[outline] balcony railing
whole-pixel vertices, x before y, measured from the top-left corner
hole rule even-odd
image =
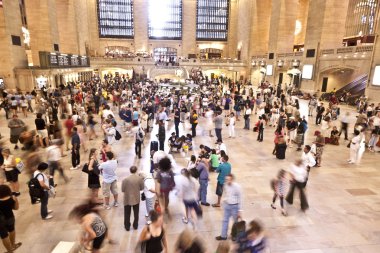
[[[369,45],[367,46],[348,47],[337,48],[335,49],[322,49],[321,51],[321,55],[327,55],[342,54],[359,53],[368,52],[372,52],[374,47],[372,46],[374,45]]]

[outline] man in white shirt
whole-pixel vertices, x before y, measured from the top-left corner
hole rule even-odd
[[[113,145],[116,141],[115,137],[116,135],[116,130],[114,126],[112,124],[108,118],[102,126],[102,128],[104,132],[107,139],[109,145]]]
[[[102,115],[103,119],[107,119],[109,115],[112,115],[114,119],[115,117],[114,113],[109,109],[111,108],[107,105],[104,106],[106,107],[104,107]]]
[[[154,210],[154,206],[156,194],[156,190],[155,182],[151,174],[140,173],[140,176],[144,178],[144,188],[143,192],[145,196],[146,206],[146,212],[145,216],[147,219],[147,224],[149,225],[151,223],[149,215],[150,210]]]
[[[293,179],[291,181],[291,185],[288,194],[286,198],[286,200],[291,206],[293,203],[293,197],[295,189],[297,187],[300,192],[300,193],[301,210],[305,212],[309,207],[304,190],[307,180],[308,172],[306,167],[301,159],[295,161],[295,163],[291,165],[290,171],[289,171]]]
[[[224,214],[222,224],[222,230],[221,235],[216,237],[216,240],[227,240],[228,225],[230,218],[233,218],[235,223],[241,215],[242,209],[241,210],[242,204],[242,191],[240,185],[234,182],[234,175],[230,174],[225,177],[224,191],[223,189],[224,197],[223,204]]]
[[[57,145],[56,144],[58,140],[52,140],[52,145],[46,148],[48,165],[49,165],[49,171],[50,175],[52,178],[52,185],[55,186],[54,182],[54,178],[55,170],[58,170],[60,174],[63,178],[66,183],[69,181],[69,178],[65,175],[63,170],[59,162],[61,159],[61,150],[59,146]]]

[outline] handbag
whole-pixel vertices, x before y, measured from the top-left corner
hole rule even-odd
[[[83,165],[82,172],[89,174],[88,163],[86,163]]]
[[[154,209],[157,213],[161,213],[161,211],[162,211],[158,200],[157,198],[154,205]]]
[[[145,201],[146,199],[145,193],[143,191],[141,194],[141,201]]]
[[[55,188],[52,186],[51,185],[49,191],[48,189],[48,194],[49,198],[55,198],[56,194]]]
[[[233,225],[231,231],[231,236],[233,241],[236,240],[237,237],[241,236],[241,234],[245,232],[246,228],[246,222],[244,220],[238,219]]]

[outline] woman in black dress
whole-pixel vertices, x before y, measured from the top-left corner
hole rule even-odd
[[[15,227],[15,218],[12,210],[18,210],[19,206],[18,201],[16,197],[12,195],[11,189],[6,185],[0,185],[0,235],[4,246],[8,252],[12,252],[16,249],[21,246],[21,242],[15,243],[16,236]]]
[[[99,155],[97,149],[93,148],[90,151],[89,155],[88,170],[88,186],[91,190],[91,198],[94,203],[98,203],[99,201],[98,194],[101,187],[99,177],[99,172],[100,174],[99,167],[98,157]]]

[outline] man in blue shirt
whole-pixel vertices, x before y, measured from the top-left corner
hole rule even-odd
[[[211,206],[210,205],[207,201],[207,192],[209,177],[208,164],[207,166],[208,160],[207,155],[202,155],[198,158],[200,158],[200,160],[197,165],[196,168],[199,172],[199,180],[200,186],[199,190],[201,205],[207,206]]]
[[[218,196],[218,201],[217,203],[212,205],[214,207],[220,207],[221,198],[223,193],[223,185],[224,187],[225,177],[230,174],[231,174],[231,164],[227,162],[229,158],[226,154],[223,158],[222,156],[222,162],[215,171],[219,173],[217,179],[217,181],[216,195]]]
[[[77,132],[77,128],[73,126],[71,139],[72,149],[72,168],[69,169],[71,170],[75,170],[79,168],[80,164],[80,138]]]

